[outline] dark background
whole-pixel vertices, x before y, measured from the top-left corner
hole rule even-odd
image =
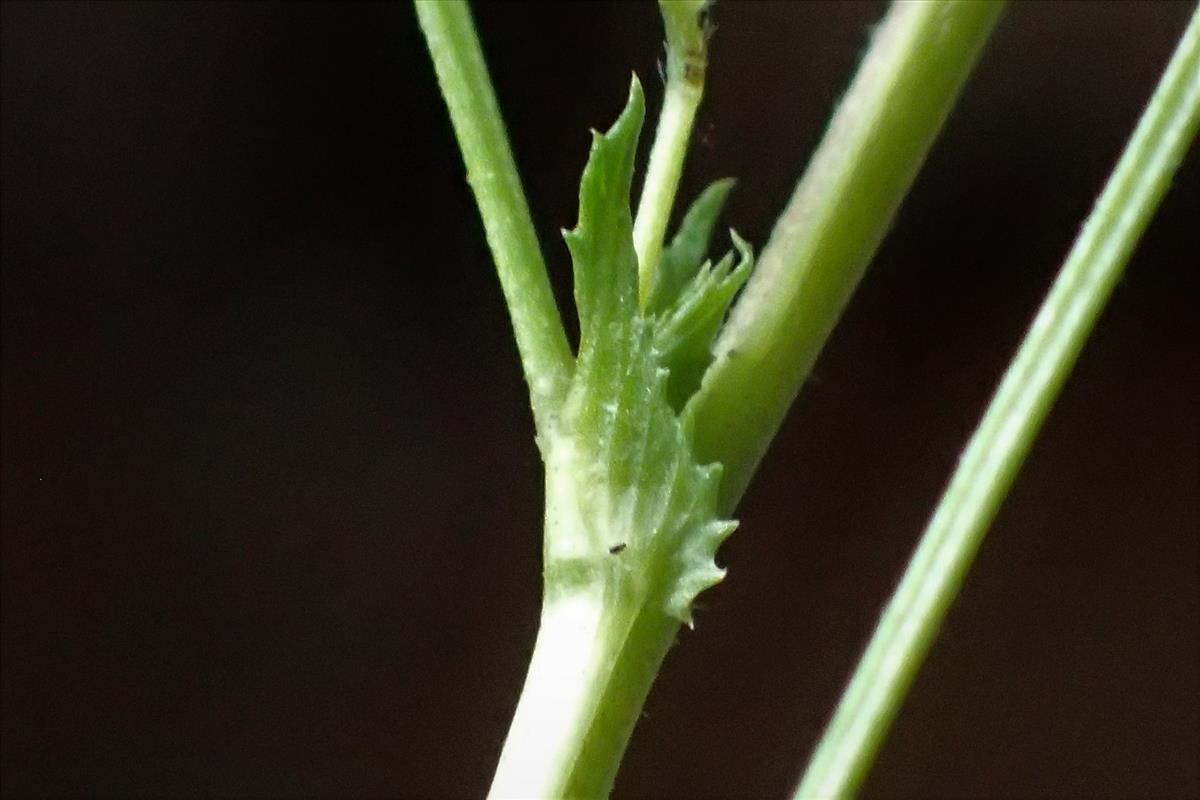
[[[523,677],[539,606],[541,472],[505,308],[410,5],[127,3],[5,3],[2,13],[3,271],[3,790],[5,796],[478,797],[485,792]],[[1022,3],[1010,9],[887,241],[741,507],[742,527],[722,551],[730,572],[666,662],[617,782],[617,797],[783,797],[792,785],[992,388],[1134,123],[1192,9],[1188,2]],[[1186,797],[1200,792],[1197,337],[1200,165],[1193,149],[1018,481],[864,791],[867,797]],[[882,3],[725,3],[717,7],[713,66],[684,195],[721,175],[739,176],[728,221],[761,247],[850,75]],[[605,127],[617,114],[634,67],[657,99],[660,24],[650,4],[480,5],[477,19],[557,288],[567,297],[569,266],[557,230],[572,223],[590,126]]]

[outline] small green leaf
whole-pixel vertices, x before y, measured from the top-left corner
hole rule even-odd
[[[647,305],[648,310],[659,313],[677,301],[683,288],[696,274],[708,251],[716,221],[735,182],[731,177],[712,182],[693,203],[686,214],[670,244],[664,248]]]
[[[734,297],[749,277],[753,262],[753,254],[749,245],[731,230],[731,235],[739,256],[737,267],[733,266],[734,253],[730,252],[713,268],[708,260],[702,264],[690,282],[684,287],[677,300],[660,318],[656,326],[656,345],[669,371],[668,397],[672,407],[679,411],[699,387],[704,374],[713,359],[712,347]]]
[[[581,182],[579,220],[576,228],[563,234],[574,264],[575,296],[581,331],[579,360],[582,366],[589,364],[603,348],[601,340],[610,324],[629,320],[637,306],[637,264],[632,242],[632,220],[629,203],[635,152],[645,112],[644,95],[639,81],[633,76],[627,107],[605,135],[593,130],[591,149]]]

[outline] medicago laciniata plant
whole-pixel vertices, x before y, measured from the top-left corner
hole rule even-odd
[[[660,0],[668,43],[664,98],[635,219],[630,195],[646,104],[636,76],[625,109],[607,133],[595,133],[580,187],[578,225],[564,235],[572,258],[580,340],[577,353],[569,348],[469,12],[461,0],[417,0],[417,9],[496,262],[526,376],[546,476],[543,610],[537,644],[491,790],[495,797],[602,797],[608,793],[649,687],[698,593],[722,579],[713,554],[735,525],[729,516],[815,358],[889,226],[1003,8],[996,0],[896,1],[880,26],[817,151],[754,267],[750,246],[732,233],[735,251],[712,263],[705,255],[730,183],[718,181],[695,201],[669,244],[666,232],[709,59],[706,0]],[[798,790],[798,797],[835,797],[854,793],[932,639],[989,523],[1200,122],[1200,16],[1194,18],[1124,154],[973,438]]]

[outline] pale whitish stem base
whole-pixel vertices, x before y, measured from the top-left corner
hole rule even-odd
[[[586,593],[557,601],[543,613],[537,641],[524,686],[489,795],[498,798],[532,798],[558,796],[562,790],[561,782],[576,757],[581,733],[587,729],[598,698],[593,686],[604,678],[607,645],[602,636],[604,609],[598,598]],[[517,747],[517,742],[538,742],[536,747]]]
[[[583,588],[547,601],[525,684],[489,794],[490,798],[550,798],[605,797],[610,790],[623,752],[658,667],[674,639],[680,623],[661,612],[606,602],[603,585]]]

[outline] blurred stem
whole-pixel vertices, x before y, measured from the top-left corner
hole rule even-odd
[[[881,242],[999,16],[1003,3],[990,0],[949,0],[938,2],[895,2],[876,31],[862,65],[836,111],[824,137],[773,232],[714,349],[715,358],[688,410],[695,420],[695,446],[698,460],[724,464],[719,511],[732,511],[866,267]]]
[[[546,269],[469,8],[463,0],[415,0],[416,11],[429,48],[467,170],[467,178],[477,202],[511,318],[539,430],[565,394],[574,363]]]
[[[1164,195],[1200,123],[1200,15],[1197,11],[1125,150],[972,437],[904,575],[892,597],[797,790],[796,798],[834,798],[852,795],[859,786],[961,584],[985,534],[1133,250]]]
[[[639,296],[643,306],[647,301],[661,254],[666,231],[678,186],[696,113],[702,98],[707,59],[705,33],[701,16],[707,0],[659,0],[667,37],[667,58],[665,94],[635,220],[633,235],[639,266]]]

